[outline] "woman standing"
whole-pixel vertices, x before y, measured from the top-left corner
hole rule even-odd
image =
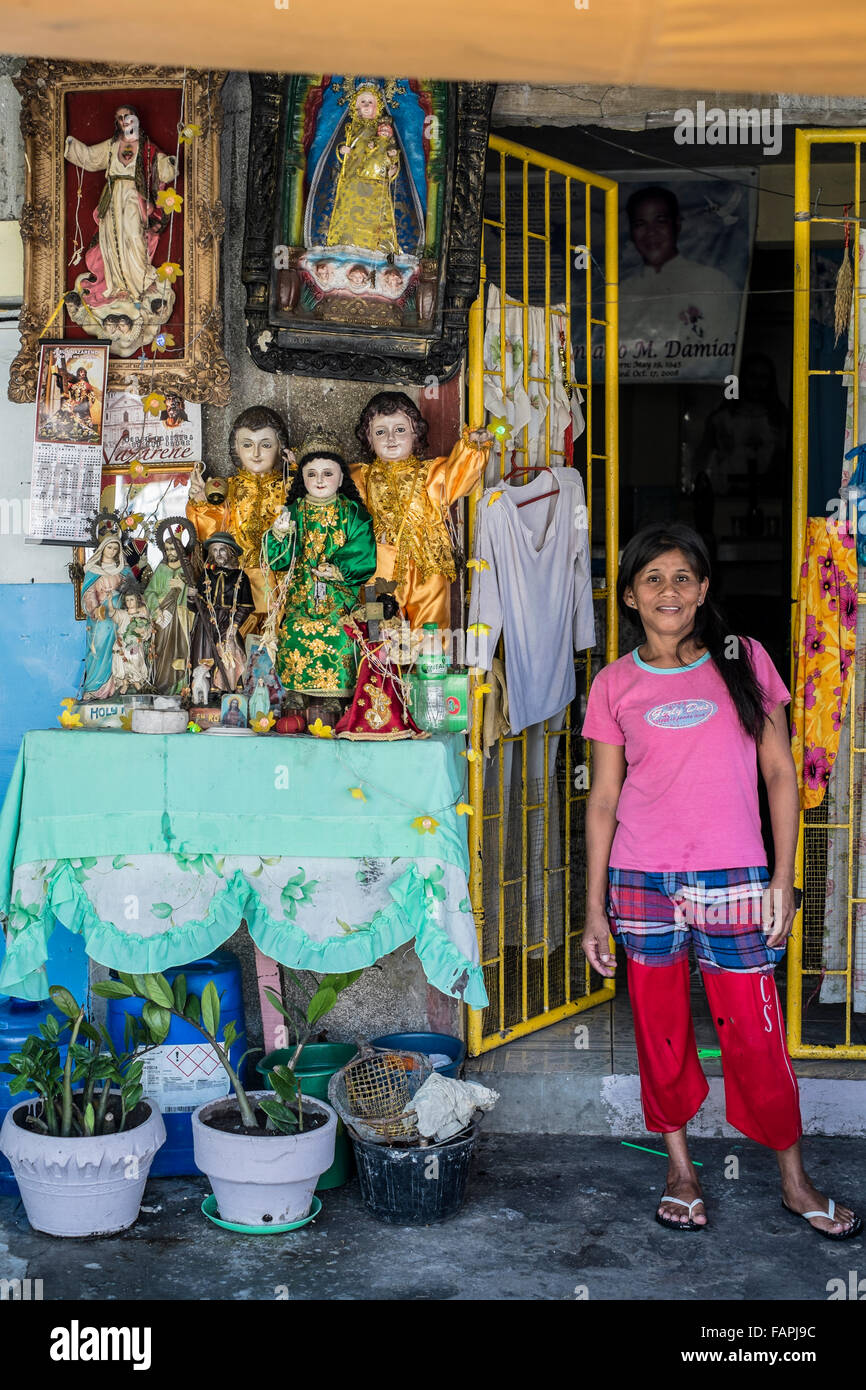
[[[642,645],[599,672],[590,693],[582,734],[593,741],[593,780],[587,808],[588,902],[583,948],[593,968],[607,978],[616,972],[608,931],[620,941],[628,958],[629,993],[634,1019],[646,1128],[663,1134],[669,1157],[667,1183],[655,1219],[674,1230],[700,1230],[708,1223],[699,1183],[687,1149],[686,1128],[710,1089],[698,1060],[689,1001],[688,945],[692,941],[721,1045],[728,1122],[778,1153],[784,1206],[829,1239],[849,1239],[862,1229],[860,1217],[817,1192],[802,1167],[798,1089],[785,1042],[783,1017],[772,971],[782,958],[795,913],[793,873],[798,824],[798,790],[783,707],[790,697],[767,654],[755,640],[729,635],[709,595],[710,563],[702,540],[688,526],[654,524],[637,534],[623,552],[618,585],[618,606],[642,629]],[[756,767],[760,766],[769,801],[776,862],[771,880],[761,835]]]

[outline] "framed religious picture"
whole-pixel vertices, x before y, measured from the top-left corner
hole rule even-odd
[[[26,540],[31,543],[77,546],[89,538],[92,519],[99,505],[103,459],[102,447],[109,347],[106,342],[42,340],[39,353],[29,520]]]
[[[248,705],[247,697],[240,693],[229,693],[223,695],[221,700],[220,721],[220,726],[225,729],[247,729]]]
[[[245,236],[242,276],[247,286],[248,345],[254,361],[265,370],[403,384],[446,380],[457,371],[466,346],[469,308],[478,291],[482,197],[492,85],[332,74],[293,75],[251,74],[253,96]]]
[[[32,401],[36,397],[40,338],[50,331],[83,344],[98,339],[110,343],[108,387],[147,396],[227,404],[230,371],[223,352],[219,284],[219,251],[225,216],[219,197],[220,88],[225,74],[173,68],[107,66],[30,59],[15,82],[22,97],[21,121],[27,166],[26,195],[20,221],[24,247],[24,300],[20,317],[21,347],[10,371],[9,396],[14,401]]]
[[[126,464],[113,464],[102,467],[97,488],[97,504],[88,519],[86,538],[76,550],[69,571],[74,591],[75,619],[82,620],[87,616],[82,601],[82,588],[86,565],[108,535],[116,536],[121,545],[124,561],[136,583],[145,588],[164,556],[160,530],[164,523],[178,523],[173,529],[185,529],[188,542],[196,540],[185,514],[191,470],[190,464],[145,464],[137,460]]]

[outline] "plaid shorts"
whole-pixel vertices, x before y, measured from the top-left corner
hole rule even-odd
[[[784,947],[769,948],[762,927],[762,898],[770,877],[765,866],[755,866],[722,870],[649,873],[610,867],[607,910],[612,934],[623,946],[629,959],[644,965],[670,965],[688,954],[690,940],[694,945],[696,958],[701,971],[772,972],[785,955]]]

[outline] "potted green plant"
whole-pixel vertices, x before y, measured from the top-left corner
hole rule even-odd
[[[278,1065],[269,1071],[273,1091],[246,1091],[229,1059],[229,1050],[238,1035],[230,1022],[220,1043],[220,998],[211,981],[199,997],[187,993],[185,977],[179,974],[170,985],[163,975],[133,975],[118,973],[118,978],[93,985],[100,996],[120,999],[135,996],[146,1001],[141,1014],[156,1042],[166,1037],[172,1015],[187,1021],[209,1042],[230,1080],[234,1096],[205,1103],[192,1114],[195,1161],[211,1182],[222,1219],[238,1225],[263,1226],[301,1221],[309,1212],[317,1180],[333,1163],[337,1115],[323,1100],[303,1095],[292,1066]],[[268,996],[298,1032],[294,1061],[319,1020],[333,1007],[340,993],[358,978],[359,972],[324,975],[301,1020],[291,1014],[272,990]]]
[[[143,1096],[141,1046],[152,1041],[148,1027],[139,1020],[128,1019],[130,1051],[119,1053],[105,1027],[93,1025],[67,988],[51,986],[49,996],[66,1021],[51,1015],[0,1070],[14,1077],[9,1086],[10,1094],[35,1093],[40,1099],[21,1102],[8,1112],[0,1132],[0,1150],[10,1161],[31,1226],[38,1230],[57,1236],[88,1236],[114,1233],[130,1226],[137,1218],[151,1162],[166,1138],[160,1110]],[[61,1062],[61,1045],[66,1044],[66,1059]]]

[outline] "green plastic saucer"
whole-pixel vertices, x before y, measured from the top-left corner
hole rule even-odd
[[[214,1194],[209,1194],[202,1203],[201,1210],[210,1221],[220,1227],[234,1232],[255,1235],[263,1235],[289,1232],[299,1229],[314,1220],[321,1212],[322,1204],[319,1198],[314,1195],[310,1212],[303,1218],[292,1223],[258,1225],[254,1226],[235,1223],[222,1219],[218,1214],[217,1200]]]

